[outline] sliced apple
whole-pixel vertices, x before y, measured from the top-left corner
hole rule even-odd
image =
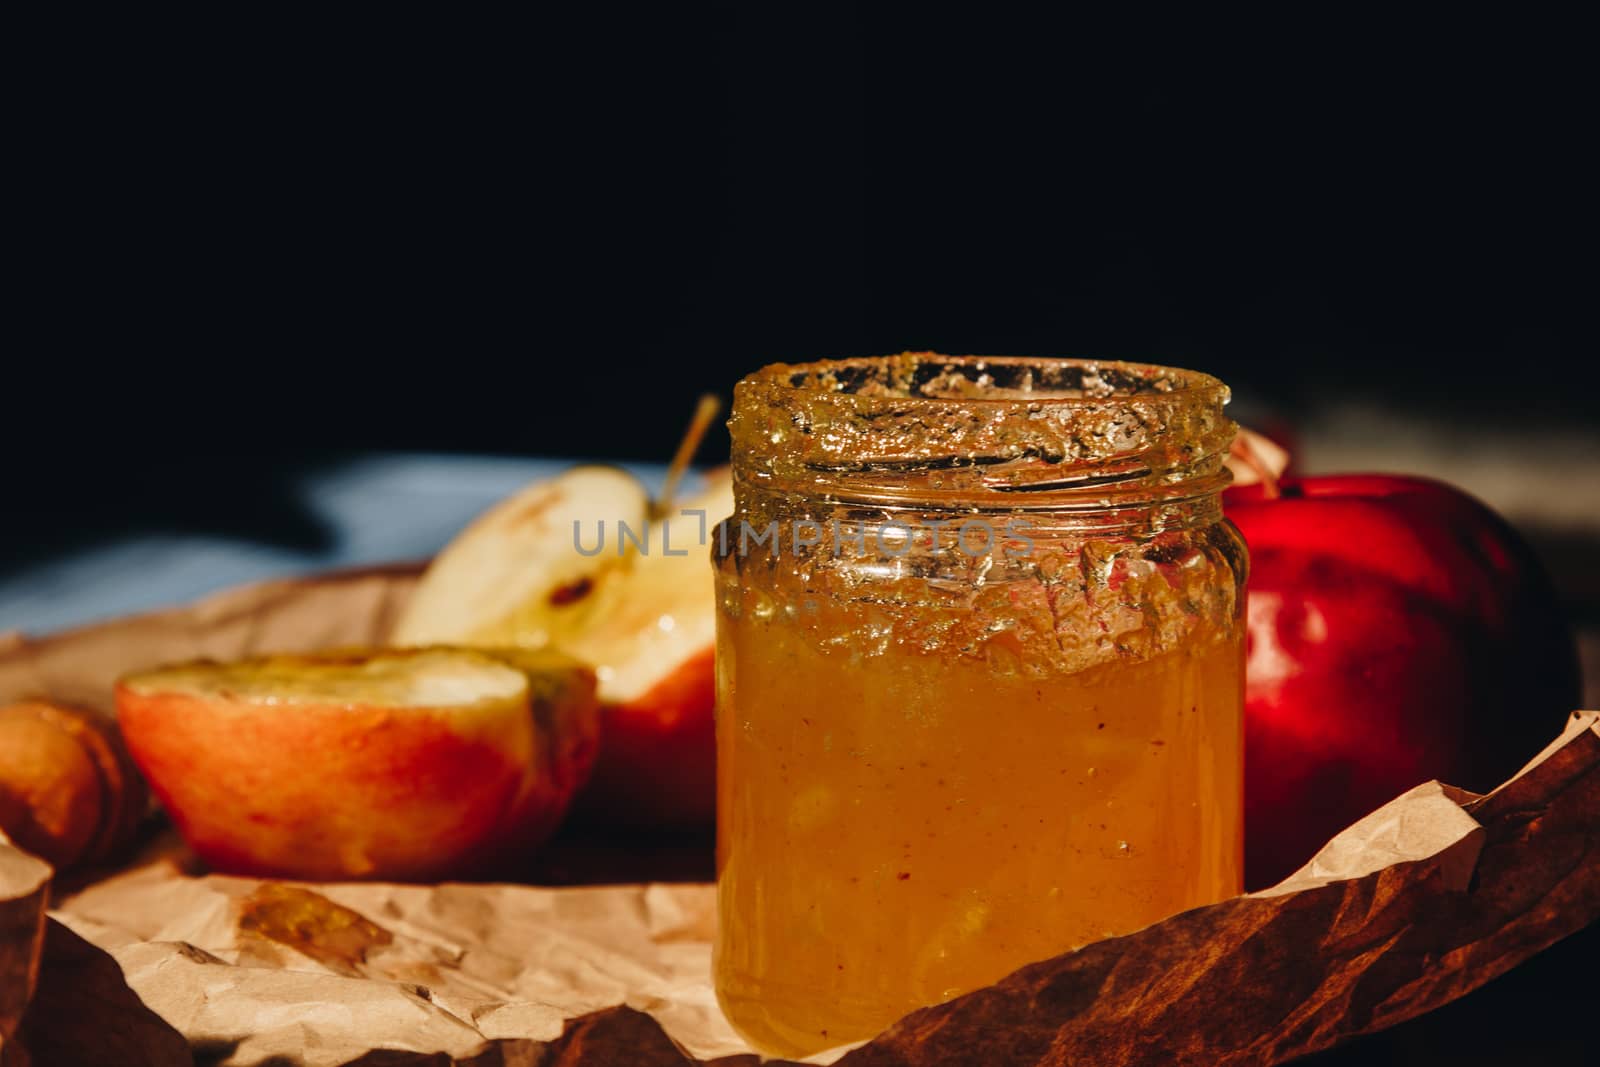
[[[619,601],[565,647],[596,668],[600,681],[603,744],[592,782],[579,798],[578,810],[620,825],[682,827],[712,824],[716,809],[714,704],[715,592],[708,540],[717,523],[733,512],[732,478],[725,469],[710,473],[703,491],[674,508],[674,515],[651,527],[650,556],[639,558],[624,584]],[[666,555],[668,546],[687,555]],[[706,517],[703,537],[700,512]]]
[[[615,467],[582,465],[551,480],[530,485],[478,517],[436,557],[417,588],[390,638],[397,645],[416,646],[438,643],[497,644],[543,648],[587,629],[615,592],[606,588],[630,567],[631,558],[617,547],[628,542],[618,530],[644,531],[648,525],[651,499],[635,477]]]
[[[1264,435],[1243,427],[1239,427],[1225,463],[1232,476],[1232,485],[1237,486],[1253,485],[1262,482],[1275,483],[1289,467],[1291,456],[1281,445]]]
[[[553,480],[524,490],[471,524],[434,560],[392,636],[399,645],[438,642],[488,646],[559,647],[595,668],[602,708],[602,746],[594,778],[579,807],[615,821],[640,825],[709,824],[715,811],[713,703],[714,585],[709,562],[709,537],[716,524],[733,511],[732,479],[725,469],[710,473],[701,492],[686,501],[665,505],[654,522],[648,496],[635,479],[611,468],[579,467]],[[518,522],[513,517],[533,510],[532,520]]]
[[[230,664],[199,662],[124,677],[115,688],[118,714],[127,745],[158,797],[196,854],[217,870],[317,880],[352,878],[419,880],[469,875],[507,865],[553,830],[592,766],[599,730],[591,671],[558,654],[427,648],[259,658]]]

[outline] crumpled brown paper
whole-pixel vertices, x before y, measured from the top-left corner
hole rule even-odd
[[[45,928],[45,913],[52,871],[47,864],[13,847],[4,833],[0,833],[0,1055],[13,1036],[35,987]]]
[[[710,986],[709,949],[714,913],[714,890],[704,885],[548,889],[500,885],[413,886],[358,884],[294,887],[290,901],[260,899],[280,890],[246,878],[187,877],[163,860],[99,884],[62,903],[54,918],[112,955],[141,999],[192,1041],[236,1046],[227,1063],[256,1063],[275,1055],[292,1055],[309,1064],[341,1064],[374,1046],[468,1057],[488,1038],[557,1039],[566,1020],[624,1002],[648,1012],[696,1054],[708,1057],[747,1050],[718,1012]],[[286,906],[294,911],[290,923],[240,923],[240,917]],[[303,939],[290,931],[311,928],[330,915],[329,926]],[[361,924],[352,937],[348,908]]]
[[[111,715],[114,706],[112,685],[122,674],[171,662],[202,658],[230,660],[267,652],[304,652],[336,646],[382,643],[422,570],[420,564],[352,570],[313,578],[270,581],[230,589],[182,607],[118,619],[39,639],[0,633],[0,704],[39,696]]]
[[[212,1062],[507,1065],[755,1063],[716,1009],[709,982],[713,889],[707,885],[551,889],[498,885],[337,885],[294,887],[185,872],[182,850],[158,849],[141,864],[57,901],[38,995],[20,1036],[31,1047],[69,1048],[103,1026],[124,1064],[186,1062],[178,1035]],[[1517,778],[1483,799],[1433,782],[1413,790],[1339,835],[1302,871],[1274,889],[1197,910],[1020,970],[994,986],[913,1014],[864,1047],[814,1058],[859,1067],[961,1064],[1274,1064],[1402,1021],[1461,996],[1600,915],[1600,714],[1578,713],[1566,733]],[[92,629],[78,649],[72,636],[0,654],[0,700],[38,693],[104,707],[111,676],[158,660],[372,641],[381,637],[411,578],[380,572],[231,593],[192,609]]]

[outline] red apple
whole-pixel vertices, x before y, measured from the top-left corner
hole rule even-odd
[[[144,784],[123,746],[114,725],[103,717],[52,701],[30,700],[0,708],[0,833],[8,833],[17,844],[61,869],[103,862],[132,841],[148,804]]]
[[[1247,765],[1247,885],[1268,886],[1297,869],[1336,831],[1422,781],[1434,778],[1484,791],[1516,771],[1522,760],[1552,737],[1580,698],[1575,645],[1547,580],[1514,531],[1488,508],[1455,488],[1429,479],[1388,475],[1338,475],[1231,488],[1225,495],[1225,513],[1242,530],[1250,549],[1246,699]]]
[[[312,879],[439,880],[509,868],[553,831],[592,766],[599,727],[592,672],[575,661],[553,653],[427,648],[268,657],[225,664],[202,661],[124,676],[115,687],[118,715],[129,750],[194,853],[218,870],[261,876]]]
[[[647,827],[708,827],[715,818],[714,674],[715,596],[709,560],[708,531],[733,510],[731,474],[725,469],[710,472],[699,494],[665,508],[654,506],[635,477],[612,467],[582,466],[518,492],[474,521],[436,557],[390,635],[400,646],[439,643],[493,647],[558,648],[594,667],[601,709],[601,745],[595,772],[574,810],[614,824]]]

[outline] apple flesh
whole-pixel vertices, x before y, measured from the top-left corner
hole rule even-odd
[[[244,874],[319,880],[360,878],[423,880],[468,876],[507,866],[553,831],[593,763],[598,725],[591,672],[566,657],[514,653],[501,657],[474,650],[432,649],[272,657],[229,664],[202,662],[127,676],[115,687],[118,715],[129,750],[193,851],[214,869]]]
[[[601,747],[593,779],[578,800],[578,811],[609,823],[642,827],[708,826],[715,818],[714,717],[714,585],[708,559],[708,534],[733,508],[731,477],[725,469],[709,473],[702,491],[653,518],[647,493],[635,478],[611,467],[584,466],[522,491],[476,520],[437,556],[397,624],[392,640],[402,645],[442,642],[476,646],[557,647],[595,668],[601,711]]]
[[[617,467],[579,466],[556,478],[528,486],[478,517],[438,554],[427,569],[396,624],[390,640],[398,645],[460,644],[539,648],[568,641],[603,620],[614,597],[612,586],[630,567],[630,558],[617,547],[628,543],[619,530],[644,531],[649,526],[650,498],[636,478]]]
[[[1547,580],[1514,531],[1488,508],[1447,484],[1391,474],[1303,477],[1279,484],[1230,488],[1224,495],[1225,513],[1241,530],[1250,548],[1246,684],[1247,885],[1260,889],[1293,872],[1338,830],[1417,784],[1434,778],[1483,791],[1516,771],[1522,758],[1554,734],[1579,699],[1575,646]]]

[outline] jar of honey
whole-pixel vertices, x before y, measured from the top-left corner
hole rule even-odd
[[[766,367],[738,384],[731,423],[737,510],[713,534],[718,588],[717,706],[719,923],[715,953],[716,990],[727,1017],[757,1048],[794,1057],[874,1035],[909,1011],[994,982],[1018,967],[1240,892],[1242,872],[1242,708],[1244,543],[1219,508],[1233,423],[1223,415],[1228,389],[1206,374],[1136,363],[907,355]]]

